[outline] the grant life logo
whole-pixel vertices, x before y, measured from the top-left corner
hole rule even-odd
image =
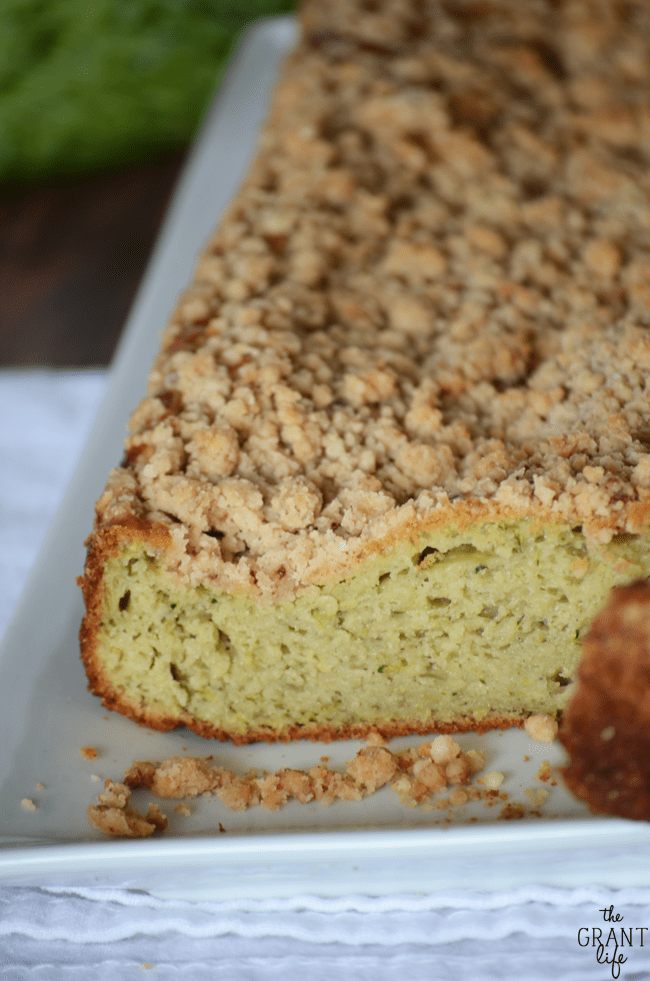
[[[598,910],[603,914],[603,922],[610,927],[581,927],[578,932],[578,943],[583,947],[591,947],[595,949],[597,963],[610,965],[612,978],[618,979],[620,974],[620,966],[626,962],[628,958],[624,953],[625,948],[644,947],[644,936],[649,927],[631,927],[627,928],[617,925],[625,919],[622,915],[614,912],[614,904],[607,908]]]

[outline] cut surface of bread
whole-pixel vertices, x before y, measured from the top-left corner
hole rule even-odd
[[[181,584],[163,566],[147,543],[129,542],[102,565],[104,598],[95,642],[100,673],[96,684],[121,693],[115,707],[162,727],[187,724],[201,733],[239,741],[294,734],[329,740],[338,734],[361,735],[372,728],[388,736],[410,731],[477,729],[516,723],[530,713],[556,714],[563,708],[580,649],[580,636],[596,611],[600,597],[626,572],[650,571],[650,544],[645,538],[616,540],[588,555],[581,533],[564,526],[538,527],[523,521],[468,526],[463,532],[452,528],[395,545],[384,555],[373,557],[351,578],[308,589],[291,600],[266,605],[248,596]]]
[[[146,395],[132,416],[123,464],[112,472],[97,508],[82,585],[87,608],[80,639],[91,688],[112,707],[149,726],[189,725],[202,735],[236,739],[323,738],[504,726],[563,709],[580,652],[580,635],[613,586],[650,575],[650,135],[650,8],[643,4],[502,0],[494,4],[338,1],[331,5],[306,2],[301,13],[303,38],[284,66],[249,174],[198,262],[194,279],[165,329]]]

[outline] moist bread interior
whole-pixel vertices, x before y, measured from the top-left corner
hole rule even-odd
[[[180,723],[188,714],[203,727],[244,742],[250,732],[281,731],[296,725],[326,736],[357,723],[390,732],[392,722],[418,723],[418,729],[480,727],[497,715],[504,722],[518,720],[523,712],[557,714],[566,703],[583,633],[610,587],[631,574],[650,573],[650,543],[644,538],[623,535],[588,555],[582,534],[565,526],[536,527],[529,520],[511,524],[493,523],[421,537],[415,546],[404,542],[368,562],[353,578],[309,589],[295,599],[269,605],[247,597],[180,585],[140,543],[127,546],[105,564],[104,579],[106,595],[98,641],[103,670],[136,706],[139,702]]]

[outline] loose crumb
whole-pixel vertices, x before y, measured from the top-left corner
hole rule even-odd
[[[28,798],[22,798],[21,805],[24,809],[34,811],[37,809],[34,801]]]
[[[45,789],[44,784],[40,783],[37,783],[36,788],[39,790],[43,790]]]
[[[471,750],[465,755],[469,763],[472,773],[476,773],[481,771],[485,764],[485,757],[483,752],[475,750]]]
[[[242,776],[211,762],[212,758],[174,756],[162,762],[134,761],[126,772],[123,784],[107,780],[97,805],[88,807],[89,821],[105,833],[119,836],[142,837],[163,830],[167,819],[153,804],[145,818],[129,807],[131,790],[144,787],[160,798],[218,797],[229,810],[240,811],[259,805],[270,811],[279,811],[291,798],[302,804],[319,802],[323,806],[330,806],[336,801],[360,801],[387,785],[406,807],[441,812],[478,802],[489,808],[502,805],[500,817],[507,820],[524,817],[524,805],[509,802],[509,794],[498,789],[504,781],[504,774],[494,770],[471,781],[484,768],[484,754],[473,749],[465,753],[451,736],[442,736],[415,747],[393,753],[373,736],[348,762],[344,773],[325,766],[330,757],[321,757],[318,765],[305,770],[283,767],[274,773],[250,771]],[[538,788],[526,793],[534,807],[539,807],[548,795],[548,791]],[[538,774],[539,779],[554,785],[549,762],[545,760]],[[173,810],[188,817],[192,811],[187,803],[181,803]],[[219,832],[227,830],[219,823]]]
[[[128,806],[132,791],[124,784],[116,783],[108,779],[105,784],[105,791],[98,796],[98,804],[89,806],[87,810],[88,820],[93,826],[107,834],[115,836],[139,838],[148,837],[156,832],[164,831],[167,826],[167,819],[156,804],[150,804],[146,817]]]
[[[558,733],[558,725],[556,721],[552,716],[543,714],[529,716],[526,720],[524,726],[526,732],[530,738],[539,743],[552,743],[555,739]]]
[[[508,802],[501,808],[500,815],[501,819],[506,820],[518,820],[523,818],[526,812],[523,804],[515,802]]]
[[[126,773],[123,784],[106,780],[104,792],[98,796],[98,804],[88,807],[88,818],[93,825],[106,833],[119,836],[142,837],[163,829],[164,815],[150,811],[145,818],[129,807],[130,792],[137,787],[149,789],[160,798],[175,798],[217,795],[223,804],[231,810],[241,811],[259,805],[276,812],[292,798],[303,804],[318,800],[323,806],[329,806],[337,800],[360,800],[387,785],[396,792],[405,806],[414,807],[431,801],[431,795],[453,787],[448,800],[435,802],[436,809],[462,806],[475,797],[460,787],[469,783],[473,774],[479,771],[484,761],[483,755],[475,751],[465,754],[455,740],[445,735],[423,745],[417,750],[394,754],[374,738],[348,762],[345,773],[328,768],[323,761],[307,771],[283,768],[272,774],[265,773],[260,777],[253,772],[242,777],[229,770],[195,757],[173,757],[162,762],[134,761]],[[189,814],[189,806],[181,804],[174,809],[179,813]]]
[[[80,749],[81,754],[85,760],[91,761],[96,759],[98,755],[97,749],[89,746],[85,746]]]
[[[543,760],[543,761],[536,775],[537,779],[543,782],[547,782],[552,786],[557,786],[557,780],[553,777],[552,770],[549,760]]]
[[[366,735],[365,740],[368,745],[373,746],[383,746],[386,744],[386,740],[384,738],[380,733],[375,731],[376,732],[370,732]]]
[[[549,795],[549,791],[544,788],[527,788],[524,792],[533,807],[538,808],[546,801]]]
[[[477,783],[483,785],[489,789],[497,789],[503,782],[505,778],[503,773],[495,771],[491,771],[483,777],[477,779]]]
[[[468,799],[468,794],[463,790],[458,788],[449,793],[449,801],[452,806],[461,806],[467,803]]]
[[[430,745],[430,755],[433,761],[439,764],[447,764],[458,757],[461,753],[459,744],[450,736],[446,735],[442,735],[435,738]]]

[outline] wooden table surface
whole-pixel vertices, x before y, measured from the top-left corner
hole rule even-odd
[[[149,256],[186,154],[178,154],[163,161],[123,172],[91,176],[26,191],[0,186],[0,366],[28,367],[45,366],[104,366],[110,361]]]

